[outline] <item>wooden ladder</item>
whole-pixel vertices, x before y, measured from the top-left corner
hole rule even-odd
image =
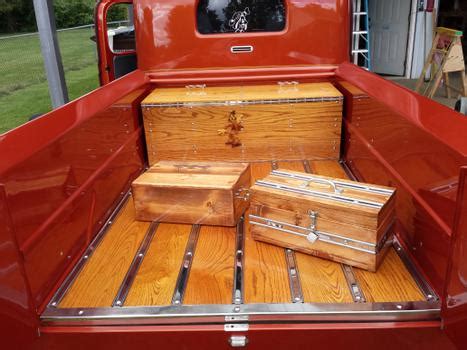
[[[451,89],[463,96],[467,96],[467,85],[465,73],[465,65],[461,39],[463,35],[462,31],[441,27],[436,28],[436,34],[434,39],[432,48],[429,54],[425,65],[416,85],[416,92],[420,93],[432,99],[440,84],[443,77],[446,90],[447,97],[451,99]],[[461,88],[456,88],[450,85],[449,73],[460,73],[461,79]],[[432,69],[429,82],[426,87],[422,89],[427,70]]]

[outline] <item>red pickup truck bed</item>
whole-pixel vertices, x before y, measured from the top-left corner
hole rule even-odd
[[[312,345],[339,348],[352,344],[361,348],[462,348],[466,343],[466,262],[464,256],[467,227],[467,122],[463,116],[348,63],[349,3],[345,0],[287,2],[287,27],[276,33],[199,34],[195,28],[194,4],[183,1],[134,0],[138,70],[11,132],[0,136],[0,219],[0,327],[6,348],[49,349],[115,348],[167,348],[222,349],[248,342],[248,348],[301,348]],[[285,250],[250,240],[247,224],[236,229],[214,228],[164,224],[154,225],[135,222],[128,196],[131,183],[148,166],[141,114],[141,102],[154,87],[194,84],[235,85],[260,82],[273,83],[284,79],[305,82],[325,81],[333,83],[344,95],[344,119],[340,159],[316,160],[312,155],[295,162],[275,158],[263,163],[252,162],[255,178],[277,165],[297,169],[306,166],[317,173],[398,187],[396,238],[394,247],[378,273],[371,274],[300,254],[293,261]],[[105,46],[105,14],[113,0],[104,0],[97,6],[101,72],[112,64]],[[231,46],[255,46],[251,53],[234,54]],[[303,301],[296,299],[297,285],[301,286]],[[446,192],[439,184],[450,183]],[[242,301],[235,300],[240,290]],[[294,264],[300,274],[294,276]]]

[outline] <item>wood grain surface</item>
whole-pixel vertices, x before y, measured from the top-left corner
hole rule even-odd
[[[138,306],[167,305],[171,304],[172,298],[189,235],[191,231],[191,225],[171,224],[160,224],[131,288],[126,301],[125,306]]]
[[[377,193],[373,193],[359,189],[347,188],[341,188],[337,185],[335,186],[341,190],[341,195],[347,198],[377,203],[382,207],[371,207],[353,203],[353,202],[338,201],[331,198],[322,198],[315,196],[312,197],[308,195],[295,193],[281,189],[271,188],[266,188],[258,186],[253,186],[253,192],[259,191],[271,194],[282,194],[287,197],[296,198],[294,202],[303,201],[307,201],[313,204],[320,211],[335,210],[350,219],[351,216],[356,216],[354,221],[357,226],[367,226],[376,229],[391,211],[394,211],[395,193],[391,195]],[[335,194],[334,188],[327,182],[333,182],[334,178],[317,175],[313,175],[313,181],[310,181],[271,174],[263,180],[280,185],[317,191],[321,193],[331,195]],[[386,190],[394,190],[393,188],[369,185],[373,187]],[[287,171],[292,175],[303,175],[303,172]],[[352,186],[356,183],[352,181],[339,180]],[[337,221],[346,221],[341,218]],[[323,212],[323,218],[326,213]],[[373,219],[373,223],[369,222]]]
[[[325,158],[337,158],[339,153],[342,117],[342,102],[323,102],[280,104],[257,104],[242,106],[205,106],[183,107],[156,107],[143,109],[144,122],[149,160],[151,165],[160,160],[216,160],[242,162],[263,161],[277,159],[297,160],[308,157],[318,159]],[[236,141],[235,146],[229,143],[233,137]],[[232,114],[236,116],[232,123]]]
[[[345,180],[349,179],[344,169],[337,160],[323,160],[321,161],[309,160],[310,167],[313,174],[316,174],[324,176],[328,176]]]
[[[373,273],[359,269],[353,269],[359,283],[368,302],[392,302],[415,301],[421,301],[425,299],[415,282],[393,248],[390,248],[377,273]]]
[[[235,226],[238,220],[248,206],[248,202],[236,195],[240,189],[247,190],[250,180],[250,173],[249,164],[241,163],[232,164],[224,163],[217,164],[213,162],[178,162],[162,161],[157,163],[133,182],[132,187],[137,219],[143,221],[152,221],[176,223],[230,226]]]
[[[280,86],[276,84],[262,85],[232,86],[208,87],[201,89],[175,88],[157,88],[143,100],[142,106],[165,103],[190,102],[222,102],[227,101],[277,99],[304,98],[320,98],[324,97],[329,98],[339,98],[343,95],[330,83],[306,83],[293,86]]]
[[[200,231],[191,269],[183,302],[183,304],[230,304],[232,301],[232,296],[234,272],[234,264],[236,233],[236,229],[228,227],[203,226]]]
[[[59,306],[63,308],[78,307],[110,307],[125,276],[144,236],[149,226],[149,223],[135,221],[135,212],[131,197],[127,202],[98,247],[64,297]]]
[[[284,249],[279,247],[256,241],[252,238],[249,228],[248,211],[246,216],[245,245],[244,270],[244,276],[245,284],[244,288],[245,298],[244,296],[245,303],[288,303],[291,299],[285,255]],[[264,177],[268,175],[272,169],[270,162],[265,163],[257,163],[251,164],[252,180]]]
[[[352,302],[352,298],[346,283],[340,264],[306,254],[295,252],[298,270],[303,292],[304,302],[309,303],[317,302],[320,303],[329,303]],[[278,162],[278,168],[286,170],[305,171],[303,162]],[[334,160],[332,164],[338,164]]]

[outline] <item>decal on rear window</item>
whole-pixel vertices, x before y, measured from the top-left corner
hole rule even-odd
[[[200,0],[198,4],[197,13],[197,28],[199,33],[204,34],[229,33],[258,32],[272,32],[281,31],[285,28],[286,18],[284,0]]]

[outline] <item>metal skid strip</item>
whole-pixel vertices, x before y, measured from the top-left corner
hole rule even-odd
[[[293,303],[297,303],[304,302],[303,293],[300,280],[298,268],[296,262],[295,252],[290,249],[284,249],[289,279],[289,283],[291,294],[291,299]],[[279,168],[277,161],[272,161],[272,166],[273,172]]]
[[[251,105],[274,104],[308,103],[333,102],[340,103],[343,101],[343,97],[319,97],[315,98],[289,98],[273,99],[251,100],[235,100],[223,101],[189,102],[156,103],[146,104],[142,105],[143,108],[158,107],[190,107],[213,106],[234,106]]]
[[[183,297],[185,292],[192,263],[193,259],[194,252],[199,235],[201,225],[195,224],[197,225],[193,225],[188,240],[184,256],[177,280],[174,292],[172,299],[172,304],[176,305],[180,305],[183,301]]]
[[[124,305],[126,299],[135,278],[141,264],[146,254],[152,240],[157,230],[159,223],[155,222],[152,222],[149,227],[143,240],[136,254],[124,279],[116,295],[112,304],[113,307],[120,307]]]
[[[256,181],[256,185],[268,188],[275,189],[283,190],[288,192],[295,193],[303,195],[311,195],[320,198],[333,200],[345,203],[350,204],[358,205],[371,208],[380,209],[384,206],[384,204],[368,200],[359,199],[353,198],[340,194],[324,192],[309,189],[305,188],[299,188],[289,185],[267,181],[261,180]]]
[[[415,321],[440,320],[440,302],[418,301],[420,302],[382,303],[299,303],[271,304],[213,305],[184,305],[108,308],[74,308],[68,309],[48,308],[41,316],[42,323],[58,325],[100,325],[163,324],[167,325],[219,323],[224,324],[228,318],[229,323],[235,322],[244,323],[243,319],[248,317],[248,323],[263,322],[356,322],[375,321],[379,322],[388,321]]]
[[[294,251],[290,249],[285,249],[285,253],[287,265],[292,302],[295,303],[303,303],[304,301],[303,293],[301,283],[300,281],[298,268]]]
[[[244,300],[244,278],[243,274],[244,256],[244,243],[245,239],[244,230],[245,221],[243,216],[237,225],[236,232],[236,250],[235,255],[234,278],[234,283],[232,297],[232,303],[237,305],[239,304],[243,304]]]
[[[342,269],[347,283],[354,302],[359,303],[365,303],[366,301],[363,291],[360,286],[353,271],[353,268],[349,265],[345,264],[341,264]]]
[[[393,242],[393,246],[395,250],[416,283],[419,288],[425,297],[427,301],[437,301],[440,299],[436,293],[426,281],[415,267],[409,257],[407,253],[403,248],[399,241],[394,236]]]
[[[113,223],[120,213],[124,205],[128,200],[132,192],[127,192],[115,208],[104,225],[94,238],[86,250],[70,273],[66,278],[55,294],[52,298],[47,307],[57,307],[60,303],[67,292],[81,271],[84,267],[86,263],[91,257],[101,242]]]

